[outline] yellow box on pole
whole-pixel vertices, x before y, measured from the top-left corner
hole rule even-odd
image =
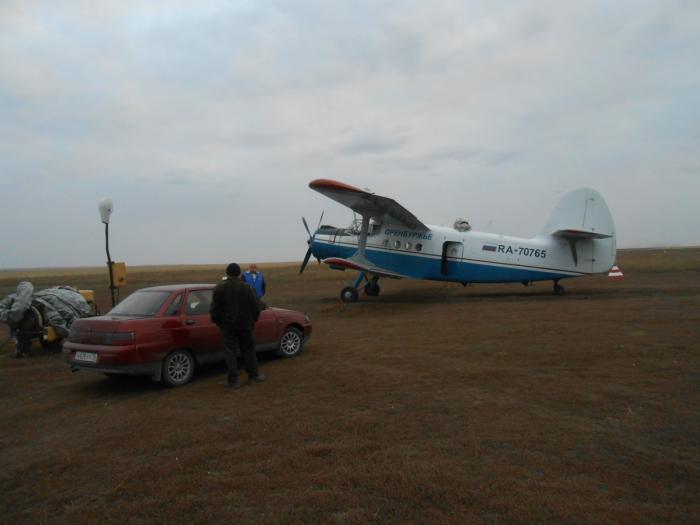
[[[94,291],[92,290],[79,290],[79,292],[88,303],[93,303],[94,301]]]
[[[115,288],[127,286],[127,277],[126,266],[125,262],[114,262],[112,264],[113,284]]]

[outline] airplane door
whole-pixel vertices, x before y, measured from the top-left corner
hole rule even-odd
[[[441,261],[441,274],[445,276],[456,274],[458,262],[462,259],[463,255],[464,244],[462,242],[450,241],[445,241],[443,245]]]

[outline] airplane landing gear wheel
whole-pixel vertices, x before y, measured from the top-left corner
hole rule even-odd
[[[375,297],[379,295],[380,291],[380,287],[376,281],[372,280],[367,283],[364,287],[364,289],[365,293],[369,296]]]
[[[563,295],[565,291],[564,287],[560,285],[557,283],[555,283],[553,290],[555,295]]]
[[[343,302],[347,303],[356,302],[359,296],[357,289],[353,287],[346,287],[341,290],[340,297]]]

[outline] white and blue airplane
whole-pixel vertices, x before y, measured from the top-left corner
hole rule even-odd
[[[376,296],[380,293],[379,278],[409,278],[463,283],[499,283],[520,282],[527,286],[530,282],[552,280],[555,294],[563,294],[560,280],[596,273],[606,272],[614,265],[616,254],[616,236],[613,220],[605,201],[598,192],[582,187],[563,196],[540,233],[529,239],[472,231],[467,221],[457,220],[453,227],[427,225],[394,200],[332,180],[318,178],[309,184],[310,188],[348,207],[361,217],[348,228],[320,225],[312,235],[305,219],[301,218],[309,236],[309,247],[300,270],[301,275],[312,255],[333,269],[360,271],[359,275],[352,286],[344,287],[340,294],[342,302],[358,301],[360,287],[365,280],[364,291],[368,296]]]

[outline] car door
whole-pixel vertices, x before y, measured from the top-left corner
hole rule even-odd
[[[256,347],[267,346],[275,343],[281,334],[279,334],[279,324],[273,309],[268,308],[262,311],[256,323],[254,332],[255,336]]]
[[[199,361],[208,361],[216,358],[215,354],[223,351],[223,344],[218,327],[211,320],[209,310],[212,298],[213,289],[192,289],[188,291],[183,309],[183,323],[187,330],[190,346],[197,356]]]

